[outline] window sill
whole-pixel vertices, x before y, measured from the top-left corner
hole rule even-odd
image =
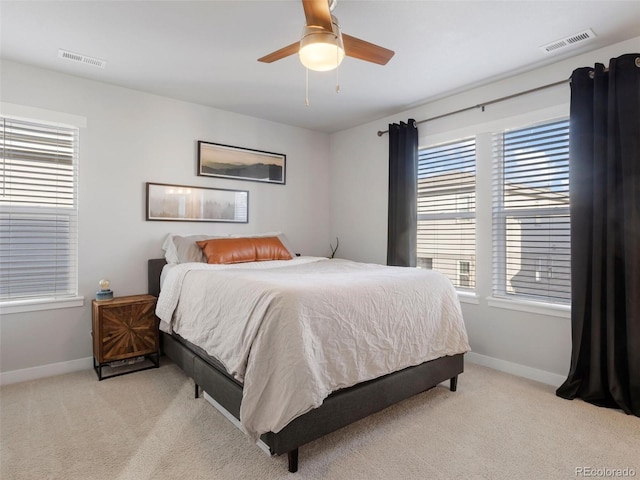
[[[487,297],[487,304],[491,307],[515,310],[531,313],[553,316],[570,319],[571,315],[571,307],[568,305],[561,305],[539,302],[533,302],[522,300],[514,300],[492,297]]]
[[[58,299],[49,298],[41,299],[35,299],[0,302],[0,312],[2,315],[37,311],[46,310],[79,307],[84,306],[84,297],[80,296]]]
[[[479,303],[479,298],[476,293],[472,292],[461,291],[457,291],[457,295],[460,302],[463,303],[473,304],[478,305]]]

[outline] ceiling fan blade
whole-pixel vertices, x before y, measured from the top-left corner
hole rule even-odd
[[[365,41],[343,33],[342,38],[346,55],[354,58],[382,65],[385,65],[393,57],[395,52],[393,51]]]
[[[330,9],[328,0],[302,0],[304,10],[306,19],[306,26],[316,26],[321,28],[330,32],[332,31],[332,22]]]
[[[258,61],[266,63],[271,63],[291,55],[298,53],[299,49],[299,41],[289,45],[271,53],[264,56],[258,59]]]

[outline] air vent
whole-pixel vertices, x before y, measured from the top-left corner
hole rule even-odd
[[[559,50],[571,47],[575,45],[594,38],[596,37],[595,33],[590,29],[584,31],[547,44],[540,47],[545,53],[550,53],[555,52]]]
[[[106,61],[96,58],[91,57],[84,55],[61,49],[59,49],[58,57],[76,62],[82,63],[100,68],[106,68]]]

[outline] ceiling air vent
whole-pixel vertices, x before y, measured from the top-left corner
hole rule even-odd
[[[592,39],[596,37],[595,33],[590,29],[584,31],[547,44],[540,47],[545,53],[550,53],[555,52],[559,50],[571,47],[579,43]]]
[[[61,58],[76,62],[82,63],[100,68],[106,68],[106,61],[99,59],[76,53],[61,49],[59,49],[58,56]]]

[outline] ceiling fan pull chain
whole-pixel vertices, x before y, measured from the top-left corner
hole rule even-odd
[[[339,78],[339,67],[336,67],[336,93],[337,95],[340,91]]]
[[[306,73],[305,92],[305,105],[308,107],[310,105],[309,100],[309,93],[308,95],[309,89],[309,72],[308,68],[305,68]]]

